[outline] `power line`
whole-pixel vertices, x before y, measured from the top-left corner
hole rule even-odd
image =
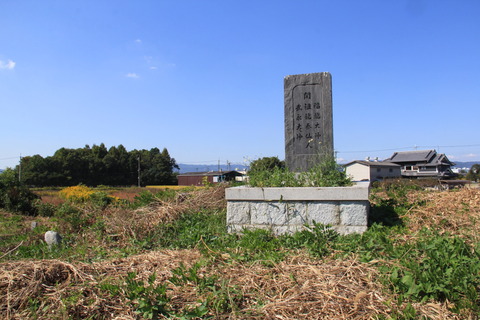
[[[1,158],[0,159],[1,160],[7,160],[16,159],[20,158],[17,156],[15,157]]]
[[[339,153],[355,153],[372,152],[391,151],[393,151],[401,149],[409,149],[412,147],[401,147],[399,148],[384,149],[372,150],[354,151],[336,151]]]
[[[472,145],[461,145],[445,146],[438,146],[436,147],[443,148],[449,148],[466,147],[476,147],[480,146],[480,144],[474,144]],[[419,147],[424,148],[431,147],[433,146],[416,146]]]

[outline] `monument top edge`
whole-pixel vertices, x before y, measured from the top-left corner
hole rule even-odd
[[[330,75],[331,76],[330,72],[319,72],[315,73],[311,73],[301,74],[288,75],[283,78],[288,79],[290,77],[306,76],[310,76],[317,75],[326,76]]]

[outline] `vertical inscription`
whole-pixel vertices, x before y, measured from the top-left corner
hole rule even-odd
[[[298,85],[293,90],[293,98],[292,100],[294,113],[293,117],[294,121],[293,130],[294,144],[295,154],[314,154],[322,140],[322,116],[321,111],[322,91],[315,87],[319,85],[312,84],[310,85]]]
[[[332,83],[330,73],[326,72],[315,73],[285,76],[284,81],[285,137],[285,158],[287,167],[291,170],[300,172],[308,170],[321,160],[329,157],[333,157],[333,128],[332,105]]]

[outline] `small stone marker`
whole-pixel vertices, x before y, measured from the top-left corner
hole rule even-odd
[[[323,159],[327,157],[333,157],[333,126],[332,103],[332,85],[331,74],[327,72],[317,73],[294,75],[284,77],[285,130],[285,147],[286,165],[290,170],[299,172],[306,171]]]
[[[38,225],[38,223],[36,221],[32,221],[31,224],[31,230],[34,230]]]
[[[45,241],[48,245],[50,247],[53,245],[58,245],[61,243],[62,239],[62,238],[57,232],[53,231],[47,231],[45,234],[44,239],[45,237]]]

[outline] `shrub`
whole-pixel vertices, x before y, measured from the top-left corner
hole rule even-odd
[[[267,167],[269,166],[257,166],[255,170],[249,171],[249,184],[253,187],[335,187],[351,185],[351,181],[342,170],[333,158],[323,160],[306,172],[296,173],[290,171],[286,168],[279,166]]]
[[[280,239],[285,246],[292,248],[306,248],[311,255],[315,257],[324,257],[332,251],[331,246],[333,242],[337,239],[338,233],[329,227],[315,222],[314,221],[312,226],[308,226],[303,230],[290,235],[283,235]]]
[[[69,201],[76,202],[84,202],[90,199],[90,196],[94,193],[93,189],[83,185],[78,185],[76,186],[68,187],[61,190],[59,193],[61,197]]]
[[[34,201],[34,206],[38,215],[44,217],[53,217],[56,211],[56,206],[50,203],[45,203],[43,202],[39,199],[38,199]]]
[[[89,199],[93,205],[97,206],[103,209],[114,202],[115,200],[116,199],[110,196],[105,192],[101,191],[98,192],[95,192],[91,193]]]
[[[59,206],[55,214],[55,216],[59,218],[68,224],[67,228],[73,230],[71,231],[77,232],[81,230],[87,225],[88,219],[79,208],[75,207],[71,204],[67,202]]]
[[[139,207],[146,206],[154,202],[155,198],[152,192],[148,191],[141,191],[138,195],[134,197],[133,207],[137,208]]]
[[[104,191],[95,191],[94,189],[81,185],[63,188],[59,193],[61,197],[72,203],[77,203],[75,204],[84,203],[89,203],[93,205],[102,209],[113,203],[119,199],[111,196]]]
[[[333,158],[329,158],[322,161],[313,167],[308,171],[300,174],[300,178],[302,186],[328,187],[332,187],[347,186],[352,184],[351,180],[347,177],[345,173]]]
[[[250,165],[250,172],[261,171],[271,171],[277,168],[280,169],[284,169],[285,167],[285,162],[278,159],[278,157],[265,157],[252,161]]]
[[[0,207],[12,212],[17,212],[28,215],[36,215],[36,209],[33,203],[39,197],[18,181],[18,179],[15,173],[12,169],[8,169],[0,174]]]

